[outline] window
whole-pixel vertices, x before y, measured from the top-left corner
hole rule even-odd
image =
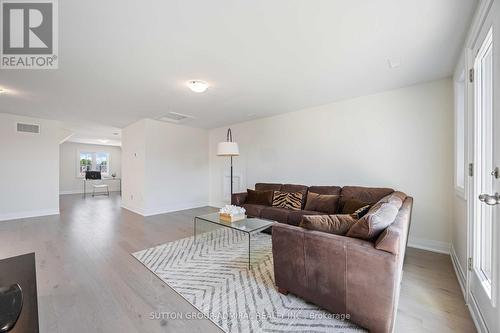
[[[454,95],[455,101],[454,105],[455,111],[455,189],[465,198],[465,120],[465,87],[464,72],[462,72],[459,78],[455,81],[454,90]]]
[[[109,175],[110,165],[109,166],[110,157],[109,153],[103,152],[79,152],[78,176],[84,178],[86,171],[101,171],[102,175],[107,176]]]

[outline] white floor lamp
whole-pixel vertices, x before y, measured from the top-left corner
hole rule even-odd
[[[227,132],[226,141],[218,143],[217,150],[217,156],[230,156],[231,165],[230,170],[230,196],[232,201],[233,187],[233,156],[239,156],[239,148],[237,143],[233,141],[231,129],[229,128]]]

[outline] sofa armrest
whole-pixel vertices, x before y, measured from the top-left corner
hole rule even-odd
[[[308,230],[303,228],[285,224],[274,224],[272,234],[272,244],[275,273],[275,283],[280,289],[285,290],[323,307],[334,313],[341,314],[347,314],[346,299],[346,282],[348,258],[348,248],[355,245],[360,248],[364,248],[378,253],[389,254],[374,249],[373,243],[363,240],[336,235],[318,231]]]
[[[404,256],[410,224],[413,201],[413,198],[407,196],[394,222],[389,227],[384,230],[375,242],[375,248],[394,254],[400,254]]]
[[[395,318],[400,279],[399,262],[402,257],[382,250],[376,249],[373,244],[371,247],[361,246],[354,243],[347,243],[346,250],[347,254],[346,273],[346,312],[350,314],[351,320],[361,326],[365,327],[371,332],[376,332],[387,333],[392,332]]]
[[[273,256],[275,272],[275,282],[279,289],[287,291],[324,308],[333,313],[349,315],[352,321],[374,332],[389,332],[392,327],[394,318],[393,313],[399,280],[397,271],[398,267],[398,256],[376,249],[372,242],[316,231],[307,230],[303,228],[282,224],[274,224],[273,229]]]
[[[233,193],[231,199],[231,203],[232,205],[241,206],[246,202],[247,196],[247,192],[242,192],[244,193]]]

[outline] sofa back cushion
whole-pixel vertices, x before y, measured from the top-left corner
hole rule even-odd
[[[345,235],[348,231],[357,221],[357,220],[350,215],[306,215],[302,217],[302,220],[299,226],[306,229],[319,231],[339,235]]]
[[[360,218],[364,216],[368,211],[370,208],[372,204],[360,201],[361,200],[355,199],[349,199],[345,201],[345,202],[340,213],[343,214],[355,214]]]
[[[307,197],[304,210],[322,212],[328,214],[335,214],[337,210],[338,203],[340,199],[340,195],[333,195],[313,193],[314,192],[308,191]]]
[[[292,192],[274,191],[272,202],[272,206],[280,208],[286,208],[294,210],[301,210],[302,206],[303,196],[303,192]]]
[[[277,191],[281,190],[282,186],[282,184],[270,183],[256,183],[255,186],[255,190],[262,191],[269,190],[273,191]]]
[[[265,190],[263,191],[247,189],[247,194],[246,203],[248,204],[259,205],[270,206],[272,205],[273,197],[273,191],[271,190]]]
[[[347,233],[347,237],[353,237],[371,241],[375,240],[389,226],[393,223],[401,207],[406,196],[403,192],[394,192],[379,200],[368,212],[367,214],[357,221]]]
[[[342,188],[338,186],[311,186],[308,188],[308,192],[311,192],[320,194],[335,195],[339,195],[341,194],[341,190]]]
[[[350,199],[356,199],[362,202],[372,205],[376,203],[384,197],[394,192],[394,190],[389,188],[378,188],[355,186],[346,186],[342,188],[341,195],[340,209],[342,209],[346,201]]]

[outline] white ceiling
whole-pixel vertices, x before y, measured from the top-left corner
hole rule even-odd
[[[14,92],[0,96],[0,112],[11,113],[78,123],[96,123],[121,128],[141,118],[158,118],[171,111],[194,116],[186,125],[211,128],[259,117],[282,113],[449,76],[452,72],[476,4],[476,0],[271,0],[215,0],[209,1],[177,0],[128,1],[120,0],[87,0],[83,1],[59,1],[59,70],[0,70],[0,85]],[[206,93],[198,94],[189,91],[185,84],[188,79],[202,79],[212,85]],[[389,58],[402,62],[400,67],[391,69],[388,64]]]
[[[102,125],[92,122],[81,121],[71,122],[66,121],[61,123],[61,127],[71,134],[65,141],[72,142],[89,144],[93,144],[115,146],[121,146],[121,129],[114,127]]]

